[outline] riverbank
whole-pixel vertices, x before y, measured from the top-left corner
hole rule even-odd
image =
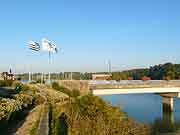
[[[105,102],[99,97],[95,96],[91,94],[82,94],[77,90],[73,89],[73,90],[63,87],[58,84],[52,84],[53,87],[46,85],[37,84],[23,85],[19,83],[12,85],[13,88],[14,86],[18,87],[17,94],[13,95],[12,99],[6,98],[1,99],[9,102],[0,102],[0,105],[2,106],[6,105],[7,107],[18,98],[18,102],[24,105],[24,107],[32,106],[37,107],[37,105],[45,105],[46,111],[40,111],[43,112],[47,112],[47,113],[39,115],[38,110],[36,114],[39,117],[34,117],[33,123],[30,127],[28,131],[25,129],[30,121],[29,117],[33,119],[30,115],[26,116],[25,121],[20,125],[22,125],[17,132],[18,133],[26,132],[26,134],[32,135],[31,134],[35,135],[40,131],[49,131],[49,135],[56,135],[66,133],[65,135],[70,135],[68,134],[77,135],[114,135],[118,134],[125,135],[129,134],[140,135],[150,135],[151,131],[148,126],[135,121],[129,118],[123,111],[118,108],[111,105]],[[3,118],[7,118],[17,111],[13,110],[6,114]],[[12,119],[6,119],[8,124]],[[4,113],[1,107],[0,114]],[[4,108],[4,112],[8,110],[8,108]],[[43,125],[41,121],[46,121]],[[21,114],[21,108],[18,110]],[[16,120],[16,116],[14,116],[14,120]]]

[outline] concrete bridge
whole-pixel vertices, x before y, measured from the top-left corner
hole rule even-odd
[[[159,81],[125,81],[120,83],[116,82],[106,81],[103,82],[102,80],[101,82],[95,81],[90,83],[91,88],[91,92],[95,95],[105,95],[122,94],[134,94],[149,93],[153,93],[161,95],[163,98],[163,111],[167,111],[172,112],[174,109],[174,105],[173,101],[174,97],[180,98],[180,81],[161,81],[157,80]]]

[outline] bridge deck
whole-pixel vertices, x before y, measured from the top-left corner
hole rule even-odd
[[[98,95],[104,95],[121,94],[131,94],[148,93],[156,93],[165,94],[170,93],[179,97],[180,97],[180,80],[173,81],[161,81],[157,80],[149,81],[142,81],[138,80],[136,81],[132,80],[134,81],[122,81],[118,82],[114,81],[92,81],[90,84],[91,89],[93,94]]]
[[[90,84],[90,89],[119,89],[127,89],[144,88],[170,88],[179,87],[180,89],[180,80],[173,80],[169,81],[157,80],[146,81],[136,80],[130,80],[132,81],[126,80],[122,80],[124,81],[118,81],[120,82],[114,81],[90,81],[89,86]]]
[[[180,88],[178,87],[170,87],[172,88],[166,87],[168,88],[141,88],[127,89],[128,88],[124,89],[96,89],[92,90],[93,94],[98,95],[105,95],[120,94],[133,94],[148,93],[180,93]]]

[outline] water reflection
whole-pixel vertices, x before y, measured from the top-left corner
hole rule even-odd
[[[159,118],[155,120],[153,126],[152,124],[153,131],[155,135],[161,133],[172,133],[177,132],[180,128],[180,121],[176,122],[175,121],[174,116],[174,112],[169,109],[170,108],[165,105],[163,105],[163,118]]]

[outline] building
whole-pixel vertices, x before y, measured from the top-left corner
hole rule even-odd
[[[15,75],[11,72],[11,68],[8,74],[8,72],[2,72],[1,75],[0,79],[5,80],[15,80]]]
[[[92,80],[111,80],[112,79],[112,75],[110,74],[92,74]]]

